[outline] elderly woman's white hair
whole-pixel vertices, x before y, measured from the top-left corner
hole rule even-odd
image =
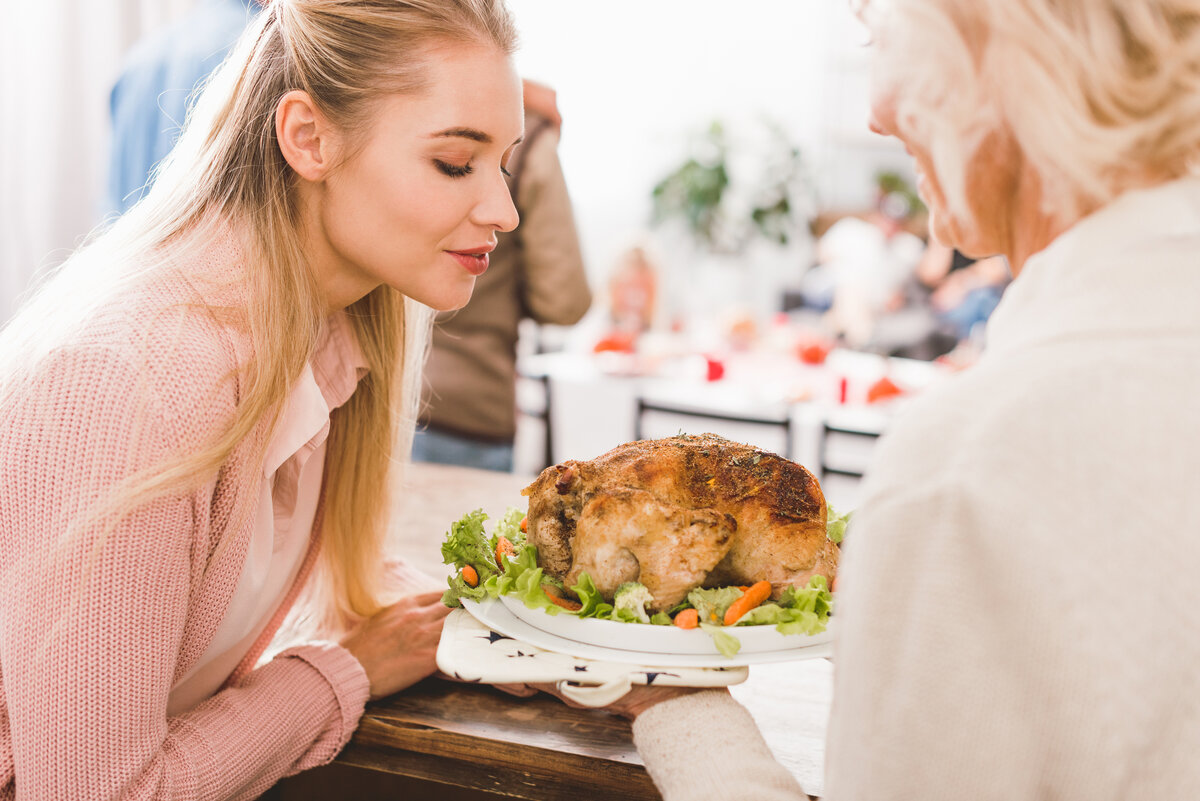
[[[874,83],[892,94],[899,130],[929,149],[951,212],[969,220],[963,179],[972,154],[988,133],[1005,126],[1041,180],[1046,214],[1070,222],[1128,189],[1196,172],[1200,161],[1200,0],[866,0],[856,5],[880,51]]]

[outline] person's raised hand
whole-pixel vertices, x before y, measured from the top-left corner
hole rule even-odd
[[[549,121],[556,129],[561,130],[562,122],[562,117],[557,105],[557,95],[555,90],[549,86],[527,79],[523,79],[523,98],[526,109],[534,111]]]
[[[436,652],[444,621],[451,610],[441,602],[442,592],[420,593],[404,597],[363,622],[339,643],[358,659],[367,675],[370,685],[370,698],[374,700],[393,694],[436,672]]]

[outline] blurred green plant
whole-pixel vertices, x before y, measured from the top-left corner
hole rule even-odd
[[[789,141],[785,132],[777,125],[768,123],[771,140],[768,152],[762,162],[762,176],[756,184],[735,188],[729,164],[733,154],[724,127],[719,120],[711,123],[699,142],[698,153],[693,153],[654,186],[652,224],[658,225],[679,218],[699,244],[714,252],[738,252],[758,236],[779,245],[786,245],[797,229],[794,197],[803,166],[800,150]],[[739,188],[744,198],[731,198]]]
[[[717,228],[720,220],[722,202],[729,184],[729,174],[727,166],[728,149],[724,129],[719,121],[713,121],[704,138],[708,153],[701,156],[690,156],[677,168],[656,184],[652,191],[653,207],[653,223],[657,225],[673,218],[682,217],[688,228],[696,238],[710,247],[715,245],[718,237]]]
[[[905,177],[895,171],[879,171],[875,177],[877,189],[880,195],[898,194],[908,201],[911,215],[915,215],[925,212],[925,207],[918,193]]]
[[[797,180],[802,176],[803,164],[800,149],[790,142],[785,131],[776,124],[770,124],[773,152],[765,168],[764,177],[756,193],[755,202],[751,210],[751,219],[760,235],[782,246],[787,244],[795,228],[793,196],[797,189]]]

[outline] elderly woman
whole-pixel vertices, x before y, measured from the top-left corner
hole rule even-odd
[[[1200,798],[1200,678],[1200,447],[1200,30],[1200,0],[872,0],[860,11],[872,31],[874,71],[873,130],[901,139],[915,158],[936,238],[973,256],[1006,255],[1015,279],[991,321],[985,357],[962,376],[912,403],[880,446],[848,545],[840,583],[835,693],[828,738],[826,792],[828,799]],[[649,770],[668,799],[804,797],[757,737],[745,712],[725,694],[659,692],[630,696],[624,707]]]

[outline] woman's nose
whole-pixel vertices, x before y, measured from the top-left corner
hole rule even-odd
[[[496,177],[487,188],[487,194],[476,207],[475,221],[479,224],[490,227],[502,232],[508,232],[514,230],[519,222],[519,215],[516,208],[508,184],[498,171]]]
[[[886,136],[895,135],[896,100],[893,93],[885,91],[873,91],[868,116],[868,126],[871,131],[879,135]]]

